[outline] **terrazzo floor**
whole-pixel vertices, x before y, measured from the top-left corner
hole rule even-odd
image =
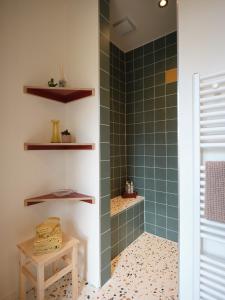
[[[112,278],[98,291],[86,282],[80,282],[79,287],[80,295],[79,300],[132,300],[178,300],[178,252],[177,243],[163,239],[147,233],[144,233],[131,244],[118,256],[112,262]],[[46,299],[71,299],[71,287],[70,289],[71,279],[69,274],[50,288],[46,294]]]

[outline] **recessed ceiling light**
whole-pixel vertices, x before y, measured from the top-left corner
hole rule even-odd
[[[163,7],[167,6],[168,2],[168,0],[160,0],[158,4],[160,8],[165,8]]]

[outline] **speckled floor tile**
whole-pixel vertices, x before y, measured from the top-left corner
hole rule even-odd
[[[123,299],[129,300],[133,299],[138,300],[151,300],[159,299],[164,300],[168,299],[173,300],[178,299],[178,253],[177,244],[171,241],[166,240],[147,233],[144,233],[118,256],[120,257],[115,258],[112,263],[112,277],[93,298],[95,300],[116,300]]]
[[[99,291],[85,282],[79,282],[79,300],[138,300],[178,300],[178,254],[177,243],[163,239],[147,233],[144,233],[112,261],[112,277]],[[46,295],[46,299],[71,299],[71,275],[69,274],[48,289]],[[32,295],[33,291],[30,291],[28,300],[33,300]]]
[[[53,300],[53,299],[57,300],[61,300],[72,299],[71,282],[71,273],[69,273],[60,280],[47,289],[45,293],[45,300]],[[88,284],[88,282],[83,281],[79,281],[79,296],[78,300],[82,300],[93,299],[94,296],[96,292],[96,288]],[[35,291],[36,290],[32,289],[27,293],[27,300],[32,300],[36,299],[35,295]]]

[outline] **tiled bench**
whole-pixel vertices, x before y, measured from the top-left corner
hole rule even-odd
[[[111,199],[111,238],[112,256],[112,260],[116,256],[122,251],[141,234],[144,232],[144,199],[141,195],[136,198],[123,198],[119,195],[118,197]]]

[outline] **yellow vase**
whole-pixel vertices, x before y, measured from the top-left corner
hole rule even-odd
[[[51,120],[52,124],[52,134],[51,143],[59,143],[61,142],[60,137],[59,127],[60,121],[58,120]]]

